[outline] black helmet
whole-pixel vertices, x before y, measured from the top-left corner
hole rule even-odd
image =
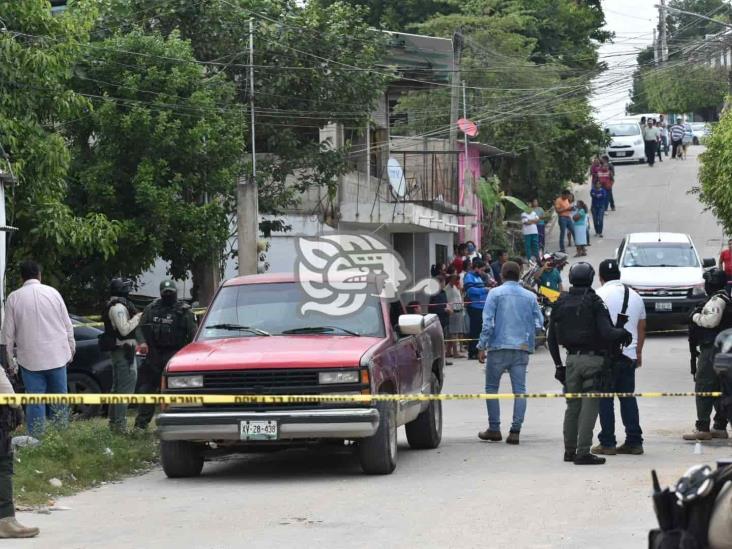
[[[579,287],[591,287],[595,276],[595,272],[592,266],[586,262],[578,262],[571,266],[569,273],[569,281],[572,286]]]
[[[716,267],[704,272],[703,277],[705,284],[705,290],[707,295],[711,295],[725,288],[726,282],[726,276],[723,270]]]
[[[110,294],[114,296],[126,296],[130,293],[132,286],[132,281],[130,280],[117,277],[110,281]]]

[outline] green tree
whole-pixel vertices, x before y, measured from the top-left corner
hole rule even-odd
[[[44,265],[46,279],[64,289],[68,287],[64,265],[70,261],[84,263],[92,257],[107,259],[116,253],[121,226],[101,213],[89,210],[75,211],[69,201],[69,169],[72,159],[63,134],[64,126],[68,121],[86,116],[91,108],[89,100],[71,90],[69,83],[74,65],[88,36],[94,16],[92,9],[80,9],[72,16],[52,17],[48,2],[41,0],[1,0],[0,5],[0,126],[0,144],[7,153],[19,183],[10,194],[8,205],[8,222],[17,226],[20,231],[9,242],[9,264],[11,271],[19,258],[31,256],[39,259]]]
[[[206,75],[223,74],[238,88],[235,101],[244,109],[249,99],[248,42],[249,17],[255,21],[255,86],[257,151],[267,155],[258,161],[259,207],[262,214],[277,214],[298,204],[301,193],[314,186],[325,186],[330,203],[322,204],[324,218],[335,194],[336,177],[347,169],[346,159],[342,152],[322,145],[318,138],[319,129],[331,122],[340,122],[349,127],[364,127],[388,78],[382,71],[368,70],[383,58],[384,40],[381,34],[370,29],[360,9],[340,3],[325,7],[315,2],[304,3],[293,0],[204,0],[193,2],[174,0],[108,0],[110,8],[97,27],[98,36],[103,36],[111,29],[129,29],[138,26],[148,32],[158,32],[165,36],[175,32],[190,42],[196,59],[206,64]],[[279,221],[259,225],[263,232],[283,227]]]
[[[345,0],[349,4],[363,8],[366,13],[366,20],[370,26],[392,31],[407,31],[412,30],[414,26],[438,14],[445,15],[459,11],[458,5],[450,0]],[[329,7],[343,0],[315,0],[324,7]]]
[[[701,161],[699,176],[700,187],[694,190],[699,194],[700,201],[711,209],[724,229],[726,234],[732,234],[732,145],[732,112],[727,110],[720,119],[705,142],[706,150],[700,157]]]
[[[686,67],[674,69],[663,69],[652,72],[647,72],[643,75],[642,88],[651,111],[684,113],[689,112],[699,112],[704,110],[721,108],[728,89],[727,76],[727,71],[720,68],[714,68],[703,65],[691,65]]]
[[[230,232],[230,214],[234,208],[236,179],[241,172],[246,126],[243,111],[234,107],[235,87],[222,73],[207,75],[194,57],[189,43],[180,39],[175,32],[164,38],[158,34],[134,30],[87,46],[75,70],[75,89],[91,99],[93,107],[88,114],[68,124],[73,154],[72,205],[75,210],[101,212],[122,226],[118,238],[119,253],[103,261],[97,261],[72,271],[71,278],[81,287],[93,280],[100,287],[115,273],[135,276],[151,267],[158,256],[170,262],[171,275],[182,279],[211,261],[220,261]]]

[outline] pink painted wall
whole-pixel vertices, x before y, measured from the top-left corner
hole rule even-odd
[[[480,251],[481,247],[481,224],[483,211],[481,202],[475,193],[475,186],[480,176],[480,154],[478,148],[469,144],[468,147],[468,155],[467,170],[472,176],[473,185],[470,193],[466,192],[465,185],[465,153],[459,154],[459,189],[460,207],[465,210],[474,212],[476,216],[458,216],[459,224],[467,226],[464,228],[460,228],[458,234],[458,242],[464,242],[472,240]],[[457,150],[464,151],[464,146],[461,142]],[[478,224],[474,226],[470,226],[474,223]]]

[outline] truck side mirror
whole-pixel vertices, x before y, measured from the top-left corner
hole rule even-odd
[[[703,268],[710,268],[715,267],[716,263],[715,259],[711,258],[704,258],[703,261]]]
[[[399,316],[399,332],[403,335],[417,335],[425,329],[425,327],[436,319],[438,315],[432,314],[423,315],[417,314],[404,314]]]

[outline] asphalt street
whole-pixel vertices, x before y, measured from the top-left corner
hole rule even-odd
[[[371,477],[361,474],[357,459],[348,450],[290,451],[276,454],[251,456],[206,464],[202,478],[168,481],[160,469],[58,501],[71,509],[46,515],[22,513],[19,520],[42,528],[40,538],[2,543],[8,547],[187,547],[191,548],[266,547],[392,547],[645,548],[648,530],[656,524],[651,503],[650,470],[656,469],[663,484],[674,481],[691,465],[731,456],[727,441],[703,444],[703,455],[694,455],[694,444],[681,441],[682,433],[693,426],[695,404],[691,398],[642,399],[640,407],[646,455],[609,457],[606,466],[580,467],[562,462],[562,399],[530,400],[520,446],[478,441],[476,434],[486,426],[485,404],[478,401],[446,402],[443,442],[438,450],[410,450],[401,432],[398,469],[391,476]],[[652,169],[644,165],[618,166],[615,195],[618,209],[607,218],[604,241],[593,239],[589,260],[595,264],[612,254],[624,233],[658,229],[672,231],[689,232],[704,256],[718,255],[722,230],[687,191],[696,183],[696,147],[685,162],[667,160]],[[650,337],[636,385],[639,391],[693,391],[685,336],[661,334]],[[484,375],[478,362],[462,360],[447,368],[445,392],[482,392]],[[529,392],[560,390],[548,352],[542,349],[531,359],[528,383]],[[512,402],[503,402],[504,420],[510,420]],[[502,389],[509,392],[508,378],[504,377]]]

